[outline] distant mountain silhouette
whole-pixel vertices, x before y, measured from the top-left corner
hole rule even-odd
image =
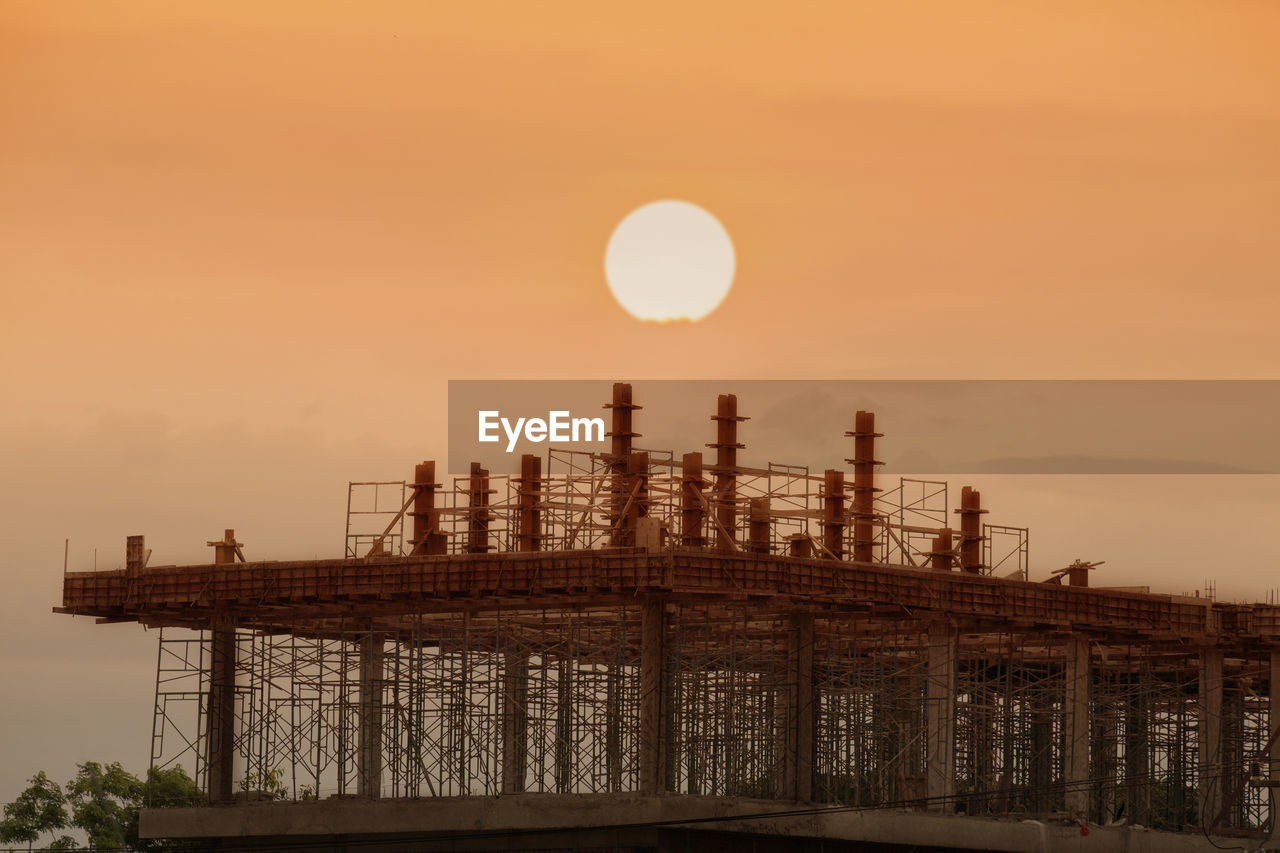
[[[944,465],[938,473],[948,474],[975,473],[1001,474],[1264,474],[1280,472],[1245,468],[1212,461],[1144,458],[1115,458],[1078,455],[1051,455],[1047,456],[994,458],[965,463]]]

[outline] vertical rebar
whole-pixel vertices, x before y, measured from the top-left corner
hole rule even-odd
[[[518,497],[519,508],[518,527],[518,549],[522,552],[540,551],[543,538],[541,512],[539,508],[542,488],[541,479],[541,457],[526,453],[522,458]]]
[[[981,515],[987,512],[981,505],[980,493],[971,487],[962,487],[960,507],[954,511],[959,515],[961,520],[960,541],[961,571],[972,574],[980,574],[982,570],[981,546],[983,539],[981,532]]]
[[[875,485],[875,468],[883,463],[875,459],[875,440],[883,435],[875,432],[875,416],[873,412],[858,410],[855,416],[855,429],[844,434],[854,438],[854,457],[845,461],[854,467],[854,494],[852,510],[854,521],[854,543],[853,560],[859,562],[871,562],[874,558],[875,534],[874,529],[874,495],[879,490]]]
[[[632,387],[629,383],[613,383],[611,402],[603,407],[611,409],[612,421],[611,429],[607,434],[611,439],[611,452],[610,463],[611,481],[609,511],[607,518],[612,529],[610,545],[623,545],[625,537],[623,526],[619,524],[623,509],[627,501],[626,486],[628,466],[632,450],[633,439],[640,435],[633,430],[633,412],[643,407],[633,404]]]
[[[415,465],[414,490],[414,499],[411,512],[412,528],[411,553],[432,555],[445,554],[447,538],[439,528],[439,511],[436,507],[436,490],[442,485],[435,481],[435,462],[428,460]]]
[[[717,450],[715,486],[714,491],[717,525],[716,546],[721,551],[736,551],[736,517],[737,451],[746,446],[738,442],[738,423],[748,419],[738,415],[736,394],[718,395],[716,414],[711,417],[717,424],[716,441],[706,445]]]
[[[822,498],[823,515],[822,526],[823,548],[836,560],[842,559],[844,551],[845,517],[844,473],[838,470],[828,469],[824,475]]]

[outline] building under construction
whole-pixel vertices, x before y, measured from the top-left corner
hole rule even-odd
[[[715,404],[707,455],[638,449],[631,386],[613,387],[609,454],[560,451],[521,458],[519,472],[491,472],[476,464],[462,476],[439,477],[432,462],[417,465],[412,483],[351,483],[345,557],[301,562],[247,562],[232,530],[215,542],[211,566],[150,566],[142,537],[130,537],[125,569],[66,574],[61,612],[160,627],[152,763],[194,770],[211,806],[144,811],[143,836],[200,839],[223,849],[289,844],[292,849],[466,850],[627,848],[1125,850],[1259,849],[1271,835],[1270,756],[1280,725],[1269,698],[1280,685],[1280,608],[1089,586],[1089,563],[1030,580],[1026,530],[987,523],[979,492],[965,487],[953,503],[946,482],[877,478],[875,418],[870,412],[851,413],[849,470],[812,471],[800,465],[743,465],[737,399],[725,394]]]

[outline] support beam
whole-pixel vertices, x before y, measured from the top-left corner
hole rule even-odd
[[[361,638],[360,646],[358,723],[359,735],[357,770],[357,796],[376,798],[381,796],[383,759],[383,695],[386,682],[385,661],[385,634],[372,630]]]
[[[334,614],[317,609],[342,601],[342,612],[373,613],[384,604],[365,600],[372,588],[394,595],[398,603],[438,602],[441,597],[479,602],[501,589],[504,596],[527,597],[532,607],[540,606],[542,589],[581,584],[581,577],[631,598],[653,590],[673,588],[673,577],[697,584],[680,592],[715,595],[729,576],[750,596],[828,597],[836,587],[847,604],[889,605],[903,611],[942,609],[985,630],[1006,623],[1010,613],[1034,613],[1037,622],[1169,641],[1175,637],[1203,636],[1221,618],[1234,626],[1243,624],[1245,608],[1119,590],[1101,596],[1090,590],[991,578],[974,585],[961,576],[863,564],[856,573],[841,572],[834,564],[803,572],[755,572],[756,562],[786,566],[786,560],[750,555],[713,555],[692,550],[667,554],[639,553],[602,555],[596,550],[526,554],[519,560],[474,559],[470,554],[454,554],[448,559],[418,557],[358,564],[342,558],[285,562],[255,562],[249,572],[210,572],[207,565],[149,568],[131,610],[123,613],[126,582],[123,572],[70,572],[63,579],[63,605],[56,612],[207,629],[221,608],[240,608],[241,627],[284,632],[309,630]],[[1242,632],[1239,640],[1280,638],[1280,630],[1265,628]],[[321,602],[311,605],[318,587]]]
[[[798,729],[796,722],[796,687],[795,683],[796,663],[796,639],[794,625],[787,648],[784,675],[775,692],[774,715],[776,765],[776,795],[778,799],[793,800],[797,799],[796,784],[796,737]]]
[[[211,803],[230,803],[233,793],[234,760],[236,661],[237,657],[236,634],[231,620],[220,620],[211,632],[210,661],[210,682],[208,708],[206,749],[207,793]]]
[[[233,797],[237,645],[234,623],[229,616],[215,616],[211,632],[210,657],[210,680],[208,704],[206,748],[207,794],[211,803],[229,803]],[[215,564],[225,566],[235,562],[237,545],[233,529],[226,529],[223,540],[208,542],[215,550]]]
[[[1059,806],[1053,799],[1053,784],[1059,780],[1054,761],[1059,739],[1055,737],[1054,727],[1060,712],[1050,690],[1035,690],[1030,698],[1031,718],[1029,729],[1031,754],[1028,759],[1030,778],[1029,798],[1031,803],[1031,811],[1041,813],[1058,810]],[[1027,667],[1026,675],[1036,679],[1045,677],[1033,667]]]
[[[996,707],[998,703],[998,684],[984,676],[978,682],[969,684],[971,755],[972,773],[975,779],[970,787],[976,798],[965,809],[966,814],[981,814],[985,812],[998,811],[996,801],[1002,796],[1001,769],[998,758],[999,739],[997,735]],[[980,673],[991,667],[991,662],[980,659],[969,662],[971,676],[975,670]]]
[[[517,794],[524,792],[527,768],[528,694],[528,678],[529,664],[527,655],[519,649],[508,649],[504,656],[502,703],[503,728],[501,789],[503,794]]]
[[[1268,718],[1270,756],[1267,766],[1269,776],[1273,779],[1280,779],[1280,739],[1280,650],[1272,650],[1269,657]],[[1268,788],[1268,803],[1270,811],[1271,830],[1269,839],[1273,846],[1280,847],[1280,796],[1276,787]]]
[[[557,793],[572,793],[572,767],[574,759],[573,740],[574,733],[572,692],[573,686],[574,662],[567,657],[559,661],[557,677],[556,716],[556,730],[554,756],[554,773]]]
[[[1268,720],[1270,741],[1280,741],[1280,650],[1270,652],[1269,665],[1269,693]],[[1269,775],[1273,778],[1280,778],[1280,748],[1273,748],[1271,754],[1269,762]],[[1280,829],[1280,821],[1272,820],[1276,827]]]
[[[606,677],[605,714],[605,767],[609,793],[619,793],[622,789],[623,767],[622,741],[623,717],[622,703],[624,662],[620,661],[608,665]]]
[[[665,614],[663,602],[657,598],[649,598],[643,603],[641,632],[640,693],[639,785],[641,794],[659,794],[666,776],[663,770],[666,737],[663,733],[662,703],[664,675],[662,669]]]
[[[1201,653],[1198,696],[1199,700],[1199,772],[1197,822],[1202,825],[1213,820],[1221,805],[1225,781],[1223,774],[1222,712],[1223,708],[1223,652],[1217,648],[1204,648]]]
[[[815,709],[813,679],[814,641],[814,622],[813,613],[798,613],[793,616],[793,645],[795,653],[796,712],[795,759],[795,798],[802,802],[811,802],[813,793],[813,768],[815,753]]]
[[[929,810],[947,813],[954,811],[955,775],[954,746],[956,672],[958,652],[958,639],[956,631],[944,621],[930,624],[928,635],[926,694],[927,748],[926,793]]]
[[[1221,730],[1221,741],[1218,804],[1219,810],[1205,816],[1211,822],[1210,831],[1217,827],[1240,828],[1245,815],[1243,796],[1247,771],[1245,749],[1246,727],[1244,694],[1233,686],[1224,684]]]
[[[1125,798],[1127,817],[1129,824],[1149,825],[1150,817],[1151,790],[1147,782],[1152,773],[1151,728],[1150,710],[1151,706],[1150,686],[1146,681],[1146,673],[1138,672],[1132,678],[1125,713]]]
[[[1066,784],[1065,804],[1067,812],[1072,818],[1085,819],[1089,801],[1090,755],[1090,647],[1086,638],[1074,635],[1066,640],[1064,715],[1065,753],[1063,765],[1064,780]]]
[[[677,773],[681,759],[681,744],[680,740],[681,714],[680,698],[677,694],[678,682],[676,675],[679,651],[678,644],[664,644],[665,675],[662,681],[662,694],[660,711],[663,731],[665,736],[665,752],[662,758],[663,784],[663,792],[677,792]],[[666,624],[672,624],[675,608],[672,604],[665,604]]]

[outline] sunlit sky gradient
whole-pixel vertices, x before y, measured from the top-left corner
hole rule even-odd
[[[0,2],[0,561],[6,582],[0,632],[0,670],[20,700],[0,703],[0,801],[38,768],[65,780],[78,759],[147,763],[155,635],[55,616],[65,536],[73,569],[120,564],[126,534],[145,533],[159,563],[207,560],[204,542],[235,526],[251,559],[338,554],[347,480],[407,477],[415,460],[443,456],[445,381],[451,377],[1277,378],[1280,374],[1280,5],[1269,2],[749,4],[697,4]],[[1274,584],[1276,477],[989,482],[983,499],[1032,526],[1033,566],[1046,571],[1076,557],[1108,560],[1109,580],[1188,590],[1214,576],[1221,594],[1258,597]],[[603,248],[614,225],[640,203],[683,197],[715,213],[735,240],[738,276],[726,302],[699,324],[639,324],[616,305],[603,279]]]

